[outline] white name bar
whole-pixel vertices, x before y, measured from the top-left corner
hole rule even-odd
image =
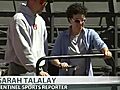
[[[1,76],[0,79],[0,84],[118,84],[119,86],[120,82],[120,77],[114,76],[115,77],[103,76],[91,76],[93,77],[89,76],[50,76],[46,77],[42,76]]]

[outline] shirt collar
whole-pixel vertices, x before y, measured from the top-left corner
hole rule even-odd
[[[32,17],[33,21],[36,17],[36,15],[34,15],[28,6],[24,3],[23,2],[20,6],[20,8],[18,12],[21,12],[28,15],[28,17],[29,15],[31,19]]]
[[[72,25],[71,27],[70,25],[67,31],[67,34],[70,35],[70,30],[72,29]],[[87,34],[86,33],[86,28],[83,28],[83,33]]]

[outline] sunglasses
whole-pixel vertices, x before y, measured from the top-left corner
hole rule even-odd
[[[73,18],[74,22],[78,23],[83,22],[87,21],[85,20],[87,19],[79,20],[81,19],[74,20]]]

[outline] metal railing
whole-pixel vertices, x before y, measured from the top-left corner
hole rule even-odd
[[[39,65],[42,60],[55,59],[67,59],[80,58],[96,58],[94,57],[100,58],[104,58],[104,54],[82,54],[78,55],[68,55],[54,56],[46,56],[39,59],[36,64],[36,75],[39,75]],[[115,72],[116,74],[115,70],[116,72],[115,67],[114,59],[112,57],[109,62],[109,60],[104,61],[107,62],[105,63],[111,66],[112,68],[112,73],[111,71],[113,77],[114,75],[115,77]]]

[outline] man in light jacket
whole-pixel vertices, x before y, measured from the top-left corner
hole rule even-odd
[[[22,3],[20,6],[20,8],[17,13],[16,13],[12,19],[12,20],[8,28],[7,35],[7,43],[5,55],[5,59],[8,63],[9,61],[9,66],[8,75],[35,75],[36,69],[36,63],[38,59],[44,56],[46,56],[47,52],[47,34],[45,22],[42,17],[38,15],[38,13],[40,14],[45,6],[46,4],[45,0],[27,0],[27,4]],[[44,71],[40,71],[39,75],[43,76],[47,76],[49,75],[48,73]]]

